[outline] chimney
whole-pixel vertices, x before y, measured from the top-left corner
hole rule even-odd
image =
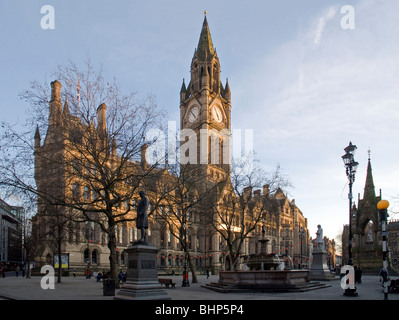
[[[97,123],[98,121],[97,130],[100,132],[105,133],[106,131],[106,105],[107,104],[103,103],[97,108]]]
[[[248,186],[250,187],[245,187],[243,193],[245,200],[249,200],[252,194],[252,186]]]
[[[61,102],[61,87],[62,87],[61,83],[57,80],[51,82],[51,101],[49,102],[57,101]]]
[[[267,184],[263,186],[263,195],[264,197],[269,195],[269,184]]]
[[[141,165],[142,167],[146,167],[147,165],[147,152],[148,146],[149,145],[145,144],[141,146]]]
[[[61,98],[61,84],[58,80],[54,80],[56,81],[51,82],[51,99],[49,105],[49,125],[57,125],[61,124],[62,107]]]

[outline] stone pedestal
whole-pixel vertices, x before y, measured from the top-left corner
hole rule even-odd
[[[156,257],[158,249],[152,246],[142,242],[136,242],[125,251],[128,253],[128,266],[126,280],[125,284],[121,288],[117,295],[114,299],[125,300],[170,300],[170,298],[166,292],[162,289],[161,285],[158,281],[157,265],[157,261]]]
[[[323,281],[330,280],[334,280],[337,278],[332,274],[331,274],[328,268],[327,263],[327,253],[324,251],[317,251],[312,253],[313,257],[313,259],[311,267],[309,276],[311,280],[316,280]]]

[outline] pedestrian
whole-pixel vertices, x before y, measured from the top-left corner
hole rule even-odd
[[[2,271],[1,269],[2,273],[1,271],[2,278],[5,278],[5,270],[6,272],[5,267],[2,267]]]
[[[26,269],[25,270],[25,265],[23,265],[22,268],[22,277],[25,277],[25,273]]]
[[[74,268],[73,271],[73,277],[76,278],[76,268]]]
[[[16,270],[16,277],[18,277],[20,269],[19,266],[17,266],[15,272]]]
[[[209,271],[210,270],[206,269],[207,280],[209,277]]]

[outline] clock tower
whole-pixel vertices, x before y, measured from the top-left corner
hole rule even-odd
[[[180,97],[181,159],[182,165],[190,165],[193,169],[200,170],[207,180],[217,182],[228,179],[230,175],[231,147],[231,95],[228,81],[223,85],[220,79],[220,62],[213,45],[207,19],[205,15],[199,41],[191,63],[191,81],[186,85],[184,80],[181,88]]]

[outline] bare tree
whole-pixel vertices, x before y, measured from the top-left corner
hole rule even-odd
[[[153,174],[157,172],[157,163],[149,164],[142,161],[143,145],[150,145],[158,139],[152,132],[151,139],[147,138],[149,130],[162,130],[160,122],[163,114],[156,106],[151,96],[140,101],[135,93],[124,95],[116,81],[108,82],[103,77],[101,69],[96,72],[89,59],[86,72],[82,72],[72,63],[58,67],[53,76],[58,80],[51,82],[51,93],[46,85],[33,82],[30,89],[22,93],[21,97],[31,105],[30,115],[23,129],[2,122],[0,169],[0,185],[11,193],[29,194],[37,198],[38,216],[63,216],[67,221],[97,223],[108,238],[110,270],[113,277],[117,278],[116,246],[116,227],[124,223],[132,223],[135,219],[135,207],[131,200],[138,194],[139,189],[145,187]],[[46,131],[45,138],[40,137]]]
[[[248,162],[253,157],[249,157],[242,160],[238,161],[232,163],[231,172],[231,180],[225,182],[225,185],[216,196],[217,198],[212,201],[207,202],[213,206],[208,210],[209,214],[208,219],[213,227],[219,234],[230,258],[228,259],[230,270],[236,269],[245,240],[251,237],[256,228],[261,224],[268,225],[275,227],[276,223],[273,213],[275,204],[269,196],[274,193],[279,189],[291,186],[288,178],[281,173],[279,165],[274,171],[268,172],[255,163],[255,165]],[[263,195],[260,193],[263,189]]]
[[[203,174],[200,170],[196,170],[191,166],[181,165],[177,160],[174,165],[168,165],[165,170],[165,175],[157,179],[154,196],[154,201],[153,205],[156,212],[154,219],[159,223],[165,226],[164,230],[168,230],[173,237],[178,241],[181,249],[184,253],[185,257],[185,262],[192,274],[192,283],[198,283],[196,269],[192,261],[191,246],[188,240],[190,233],[190,227],[194,225],[195,221],[193,221],[192,217],[194,213],[199,214],[203,208],[203,202],[208,199],[209,192],[216,190],[216,185],[209,184],[206,180]],[[209,188],[200,188],[207,183]]]

